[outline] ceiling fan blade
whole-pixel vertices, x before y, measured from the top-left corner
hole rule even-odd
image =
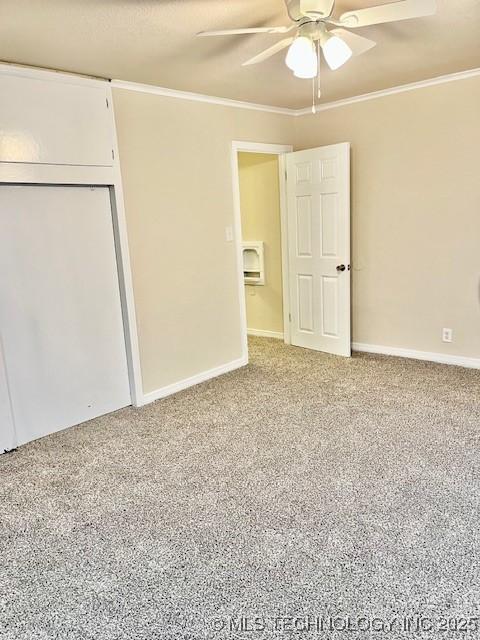
[[[337,28],[329,31],[329,33],[339,37],[349,46],[354,56],[361,55],[375,46],[376,46],[376,42],[373,41],[364,37],[341,28]]]
[[[232,35],[237,35],[261,33],[269,33],[273,34],[280,33],[287,33],[297,25],[289,25],[291,26],[271,27],[264,27],[252,28],[236,29],[222,30],[204,31],[198,32],[196,35],[200,37],[219,36]]]
[[[404,0],[396,2],[364,9],[343,13],[335,24],[352,28],[403,20],[427,16],[435,14],[437,9],[437,5],[436,0]]]
[[[294,38],[293,37],[289,37],[278,42],[274,45],[263,51],[257,55],[243,63],[242,66],[253,65],[262,62],[267,59],[289,46],[293,42]]]

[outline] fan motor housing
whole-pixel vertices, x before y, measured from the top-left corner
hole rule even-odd
[[[292,20],[299,21],[307,17],[316,20],[320,20],[330,16],[327,12],[322,10],[318,5],[322,5],[316,0],[285,0],[286,2],[288,12]]]

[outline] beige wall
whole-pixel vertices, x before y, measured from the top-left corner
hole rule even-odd
[[[147,393],[241,357],[241,347],[234,244],[225,242],[225,226],[233,223],[230,146],[233,139],[296,145],[300,149],[344,141],[352,142],[353,337],[357,342],[480,357],[479,277],[480,273],[480,182],[479,175],[480,131],[480,77],[385,97],[298,118],[116,90],[114,94],[138,321],[144,389]],[[441,342],[441,327],[454,329],[454,342],[450,345]]]
[[[245,285],[247,317],[247,328],[278,333],[283,333],[282,276],[281,253],[280,204],[278,156],[274,155],[254,153],[238,153],[238,159],[241,207],[242,233],[243,240],[264,241],[265,286]]]
[[[480,357],[480,309],[479,305],[480,257],[480,78],[476,77],[363,102],[296,119],[296,150],[350,140],[352,148],[353,340],[358,342],[474,357]],[[442,326],[454,329],[454,343],[445,345],[441,339]]]
[[[233,204],[231,170],[231,141],[236,140],[289,144],[293,142],[293,119],[287,116],[175,99],[123,90],[113,90],[133,274],[144,390],[150,392],[241,357],[240,314],[236,267],[235,245],[225,241],[225,226],[233,224]]]

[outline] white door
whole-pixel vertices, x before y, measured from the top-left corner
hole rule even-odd
[[[0,186],[0,344],[4,347],[0,364],[0,406],[5,414],[12,416],[16,444],[21,444],[131,404],[109,190],[105,187]],[[0,446],[11,448],[10,430],[1,427]]]
[[[290,332],[291,344],[344,356],[351,356],[350,284],[350,144],[343,143],[329,146],[286,154],[290,307],[291,319]]]

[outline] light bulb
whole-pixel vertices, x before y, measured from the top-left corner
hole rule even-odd
[[[298,69],[300,69],[309,64],[313,67],[313,60],[316,59],[316,55],[313,43],[310,38],[303,36],[298,36],[290,46],[285,61],[287,66],[294,72]]]
[[[312,78],[316,76],[318,62],[317,57],[313,43],[311,39],[303,36],[299,36],[294,40],[289,49],[285,61],[288,67],[293,70],[296,77],[303,78]]]
[[[316,77],[318,68],[318,63],[316,54],[314,54],[314,58],[303,63],[295,68],[294,72],[294,76],[299,78],[306,79],[311,79]]]
[[[327,35],[327,37],[323,39],[322,48],[326,62],[333,71],[337,69],[347,62],[352,55],[352,51],[348,45],[343,40],[337,36]]]

